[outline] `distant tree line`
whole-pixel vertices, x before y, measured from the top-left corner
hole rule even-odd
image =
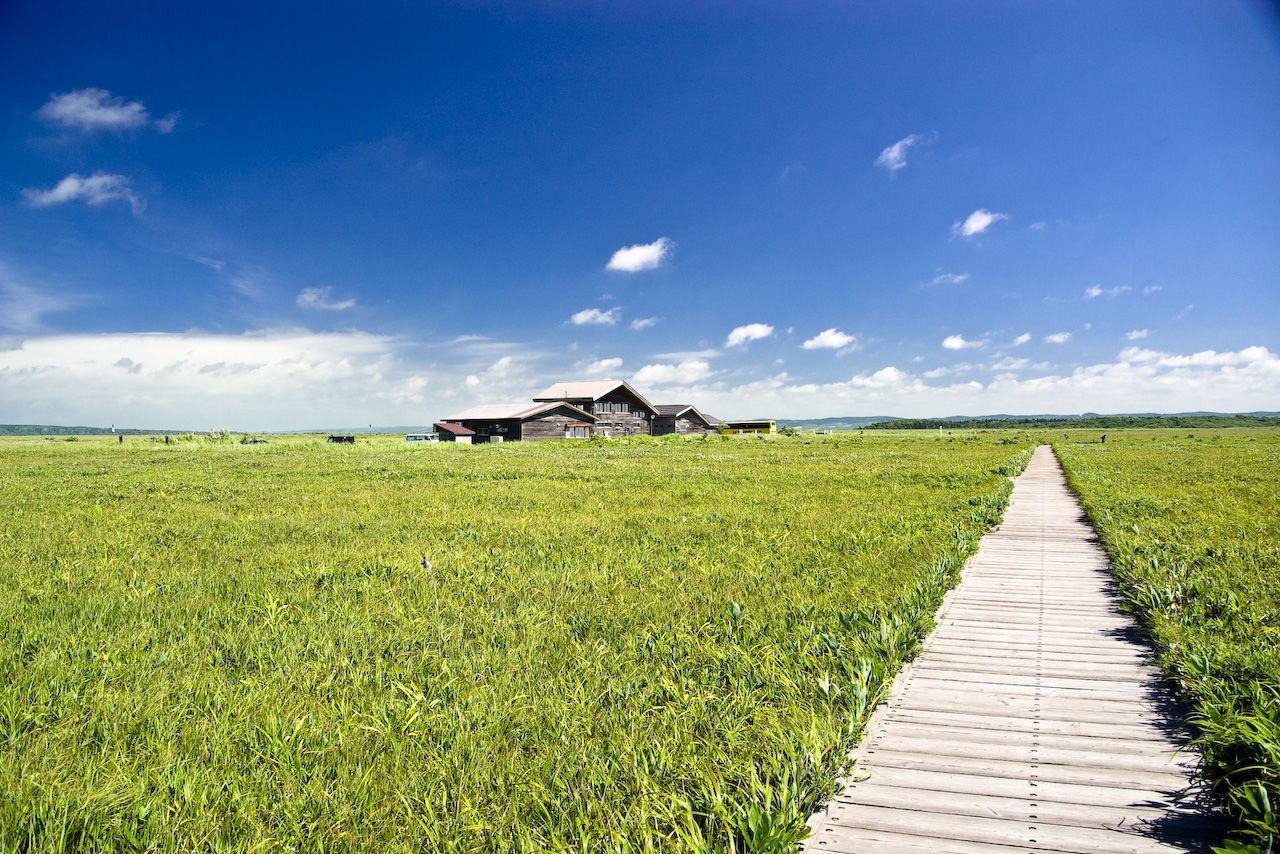
[[[114,431],[109,427],[36,425],[0,425],[0,435],[15,436],[47,436],[86,435],[102,435],[114,433],[128,435],[162,435],[166,433],[175,433],[179,431],[130,428],[116,428]]]
[[[865,429],[903,430],[916,429],[1031,429],[1058,428],[1077,429],[1166,428],[1267,427],[1280,426],[1280,417],[1248,415],[1181,415],[1159,416],[1123,416],[1118,415],[1074,418],[981,418],[958,420],[928,419],[896,419],[868,424]]]

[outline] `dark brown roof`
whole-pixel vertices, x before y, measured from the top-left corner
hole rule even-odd
[[[460,425],[443,422],[434,423],[433,427],[436,432],[443,432],[458,436],[467,435],[475,435],[475,431]]]
[[[698,419],[702,421],[709,426],[715,426],[719,424],[718,420],[704,414],[691,404],[673,404],[669,405],[659,405],[655,407],[660,416],[678,418],[690,412]]]
[[[533,400],[538,402],[560,400],[595,401],[620,388],[624,389],[648,410],[656,414],[656,410],[648,400],[625,381],[612,379],[610,380],[575,381],[560,381],[534,396]]]

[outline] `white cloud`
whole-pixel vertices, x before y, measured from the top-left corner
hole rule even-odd
[[[139,129],[151,123],[162,134],[171,132],[179,119],[178,112],[152,122],[151,115],[140,101],[125,101],[122,97],[114,96],[107,90],[91,87],[54,95],[37,111],[36,116],[47,123],[68,130],[74,130],[88,133],[101,130],[119,132]]]
[[[994,213],[984,208],[976,210],[964,220],[953,224],[952,231],[953,236],[973,237],[982,234],[991,226],[997,222],[1009,219],[1008,215],[1003,213]]]
[[[121,97],[114,97],[107,91],[93,87],[55,95],[36,112],[37,117],[56,126],[88,132],[99,130],[122,131],[140,128],[149,122],[149,113],[139,101],[125,102]]]
[[[128,178],[99,171],[87,178],[75,173],[66,176],[50,190],[24,189],[22,193],[28,204],[34,207],[47,207],[81,199],[89,205],[98,205],[115,200],[127,201],[136,214],[145,206],[143,201],[132,189]]]
[[[1024,333],[1014,338],[1011,346],[1020,346],[1029,342],[1032,337],[1030,333]]]
[[[908,149],[912,146],[923,141],[925,137],[920,134],[912,134],[883,149],[874,164],[889,170],[891,174],[907,166],[906,157]]]
[[[1087,288],[1084,293],[1084,299],[1094,299],[1103,296],[1114,297],[1131,290],[1131,287],[1123,285],[1105,289],[1096,284]]]
[[[632,330],[640,331],[653,326],[657,324],[659,319],[656,317],[648,317],[644,318],[638,318],[632,321],[629,325]]]
[[[1043,221],[1037,221],[1032,223],[1027,227],[1031,230],[1037,230],[1037,231],[1045,229],[1047,224]]]
[[[1068,331],[1063,331],[1046,335],[1043,340],[1047,343],[1056,344],[1060,344],[1065,343],[1071,339],[1072,333]]]
[[[675,245],[669,238],[661,237],[652,243],[626,246],[614,252],[605,269],[624,272],[635,272],[657,268],[671,253]]]
[[[643,367],[632,377],[632,384],[639,386],[686,386],[709,378],[713,373],[708,362],[699,360],[688,360],[675,364],[651,364]]]
[[[801,346],[805,350],[826,349],[839,349],[857,345],[857,336],[845,333],[834,328],[830,328],[821,332],[804,342]]]
[[[957,350],[986,347],[987,342],[982,340],[972,341],[964,339],[961,334],[956,334],[947,337],[941,342],[941,346],[947,349],[953,350]]]
[[[1162,286],[1158,285],[1149,285],[1143,287],[1142,294],[1144,297],[1153,294],[1162,290]]]
[[[932,284],[959,284],[964,282],[970,278],[970,273],[959,274],[940,272],[932,279]]]
[[[720,355],[720,351],[713,349],[704,349],[693,351],[680,351],[655,354],[653,358],[665,361],[678,362],[690,360],[703,360],[713,358]]]
[[[1126,333],[1125,338],[1131,341],[1144,339],[1149,336],[1149,330],[1144,328],[1145,329],[1137,329]]]
[[[307,309],[340,311],[356,306],[356,299],[350,299],[339,301],[331,301],[330,297],[332,289],[329,285],[322,288],[305,288],[297,295],[296,302],[298,306]]]
[[[584,368],[584,372],[591,375],[604,374],[613,372],[617,369],[622,366],[623,362],[621,358],[614,357],[597,360],[591,363]]]
[[[594,308],[589,308],[574,313],[570,319],[570,323],[574,325],[616,325],[619,319],[619,308],[614,308],[604,312]]]
[[[302,330],[276,330],[238,335],[203,333],[130,333],[33,337],[0,352],[0,393],[13,415],[31,423],[69,424],[126,424],[139,427],[201,429],[217,426],[244,429],[281,429],[375,423],[404,423],[409,411],[422,412],[427,377],[397,357],[394,339],[361,332],[317,334]]]
[[[959,413],[978,414],[995,413],[1168,412],[1206,410],[1234,412],[1274,408],[1274,401],[1280,398],[1280,357],[1263,347],[1250,347],[1240,350],[1179,355],[1128,348],[1111,361],[1080,367],[1066,374],[1030,373],[1053,370],[1051,365],[1034,364],[984,383],[973,380],[940,384],[892,366],[833,383],[798,383],[783,374],[736,385],[708,382],[681,391],[700,408],[724,418],[752,417],[766,414],[783,418],[817,417],[835,414],[894,415],[905,417],[935,417]]]
[[[774,326],[761,323],[753,323],[734,328],[727,337],[725,347],[731,347],[742,346],[751,341],[763,339],[772,335],[774,331]]]

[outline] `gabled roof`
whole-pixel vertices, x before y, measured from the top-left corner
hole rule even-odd
[[[594,416],[564,401],[558,399],[553,401],[542,403],[491,404],[474,406],[460,413],[447,417],[448,421],[460,421],[473,420],[477,421],[524,420],[562,406],[572,411],[575,416],[591,421],[596,421]]]
[[[474,431],[460,425],[440,422],[433,425],[436,432],[443,432],[458,436],[463,435],[475,435]]]
[[[613,379],[607,380],[577,381],[559,381],[533,397],[534,401],[569,400],[598,400],[621,387],[631,394],[649,410],[656,413],[656,410],[648,400],[625,381]]]
[[[714,426],[720,422],[706,415],[698,410],[692,404],[669,404],[665,405],[657,405],[655,408],[660,416],[668,417],[679,418],[690,412],[698,419],[708,426]]]

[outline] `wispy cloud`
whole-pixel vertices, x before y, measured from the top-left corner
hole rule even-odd
[[[1056,344],[1064,344],[1072,338],[1073,333],[1069,331],[1063,331],[1046,335],[1043,340],[1047,343]]]
[[[1084,299],[1094,299],[1103,296],[1114,297],[1131,290],[1131,287],[1124,285],[1117,286],[1110,288],[1103,288],[1100,284],[1096,284],[1087,288],[1084,293]]]
[[[689,360],[674,364],[651,364],[643,367],[631,378],[634,384],[642,386],[678,386],[689,385],[708,378],[713,374],[708,362],[699,360]]]
[[[952,236],[960,236],[968,238],[977,236],[985,232],[995,223],[1009,219],[1008,215],[1003,213],[995,213],[984,208],[976,210],[962,221],[954,223],[952,229]]]
[[[649,328],[657,324],[660,319],[656,317],[648,317],[644,318],[638,318],[632,321],[629,325],[632,330],[639,331]]]
[[[703,360],[713,358],[721,355],[719,350],[708,348],[706,349],[691,351],[681,351],[655,354],[653,358],[665,361],[678,362],[692,360]]]
[[[1031,333],[1023,333],[1012,340],[1012,346],[1020,346],[1029,342],[1032,338]]]
[[[1131,341],[1144,339],[1148,337],[1150,333],[1149,330],[1144,328],[1145,329],[1137,329],[1130,331],[1125,334],[1126,339]]]
[[[622,366],[623,362],[621,358],[614,357],[601,359],[592,362],[583,369],[586,374],[591,375],[599,375],[613,372]]]
[[[940,272],[932,279],[931,284],[959,284],[964,282],[970,278],[970,274],[966,273],[962,274],[958,274],[938,271]]]
[[[883,149],[875,161],[875,165],[885,168],[892,174],[903,168],[907,165],[906,156],[909,148],[926,140],[926,136],[919,134],[912,134]]]
[[[640,244],[624,247],[615,251],[606,266],[608,270],[632,273],[656,268],[669,257],[675,245],[669,238],[661,237],[649,244]]]
[[[841,350],[856,349],[858,345],[857,336],[846,333],[833,327],[819,333],[802,344],[800,348],[808,350],[829,349]]]
[[[572,315],[569,322],[573,325],[617,325],[619,318],[620,308],[615,308],[605,311],[593,308],[588,308],[577,312]]]
[[[1028,229],[1038,231],[1046,229],[1047,223],[1044,221],[1037,221],[1032,223],[1028,227]]]
[[[23,282],[7,265],[0,263],[0,328],[20,332],[32,332],[42,329],[44,316],[73,308],[83,300],[79,296],[57,293],[49,287],[36,287],[27,282]]]
[[[22,194],[28,205],[39,208],[52,206],[78,200],[94,206],[117,200],[126,201],[135,213],[140,213],[145,206],[144,200],[133,191],[129,179],[121,175],[109,174],[99,171],[86,178],[76,173],[67,176],[51,189],[45,190],[31,188],[22,190]]]
[[[983,340],[966,340],[961,334],[957,334],[946,337],[941,343],[941,346],[946,349],[955,350],[971,349],[982,348],[986,346],[987,342]]]
[[[776,179],[778,183],[784,183],[793,177],[803,175],[807,170],[803,164],[797,163],[792,163],[783,167],[778,174]]]
[[[204,256],[193,256],[189,259],[216,272],[222,272],[228,263],[224,260]]]
[[[1173,320],[1178,321],[1183,319],[1194,310],[1194,304],[1187,304],[1186,306],[1173,316]]]
[[[155,121],[141,101],[125,101],[122,97],[114,96],[107,90],[91,87],[51,96],[50,100],[37,111],[36,116],[47,123],[60,128],[88,133],[96,131],[121,132],[140,129],[150,124],[161,134],[171,132],[179,119],[176,112]]]
[[[727,337],[725,347],[732,347],[742,346],[752,341],[766,338],[774,334],[774,327],[770,325],[761,323],[753,323],[734,328]]]
[[[1162,286],[1158,285],[1149,285],[1142,288],[1142,294],[1144,297],[1153,294],[1162,290]]]
[[[296,302],[298,306],[305,309],[337,311],[345,310],[353,307],[357,304],[355,299],[336,301],[331,300],[332,286],[328,286],[321,288],[305,288],[297,295]]]

